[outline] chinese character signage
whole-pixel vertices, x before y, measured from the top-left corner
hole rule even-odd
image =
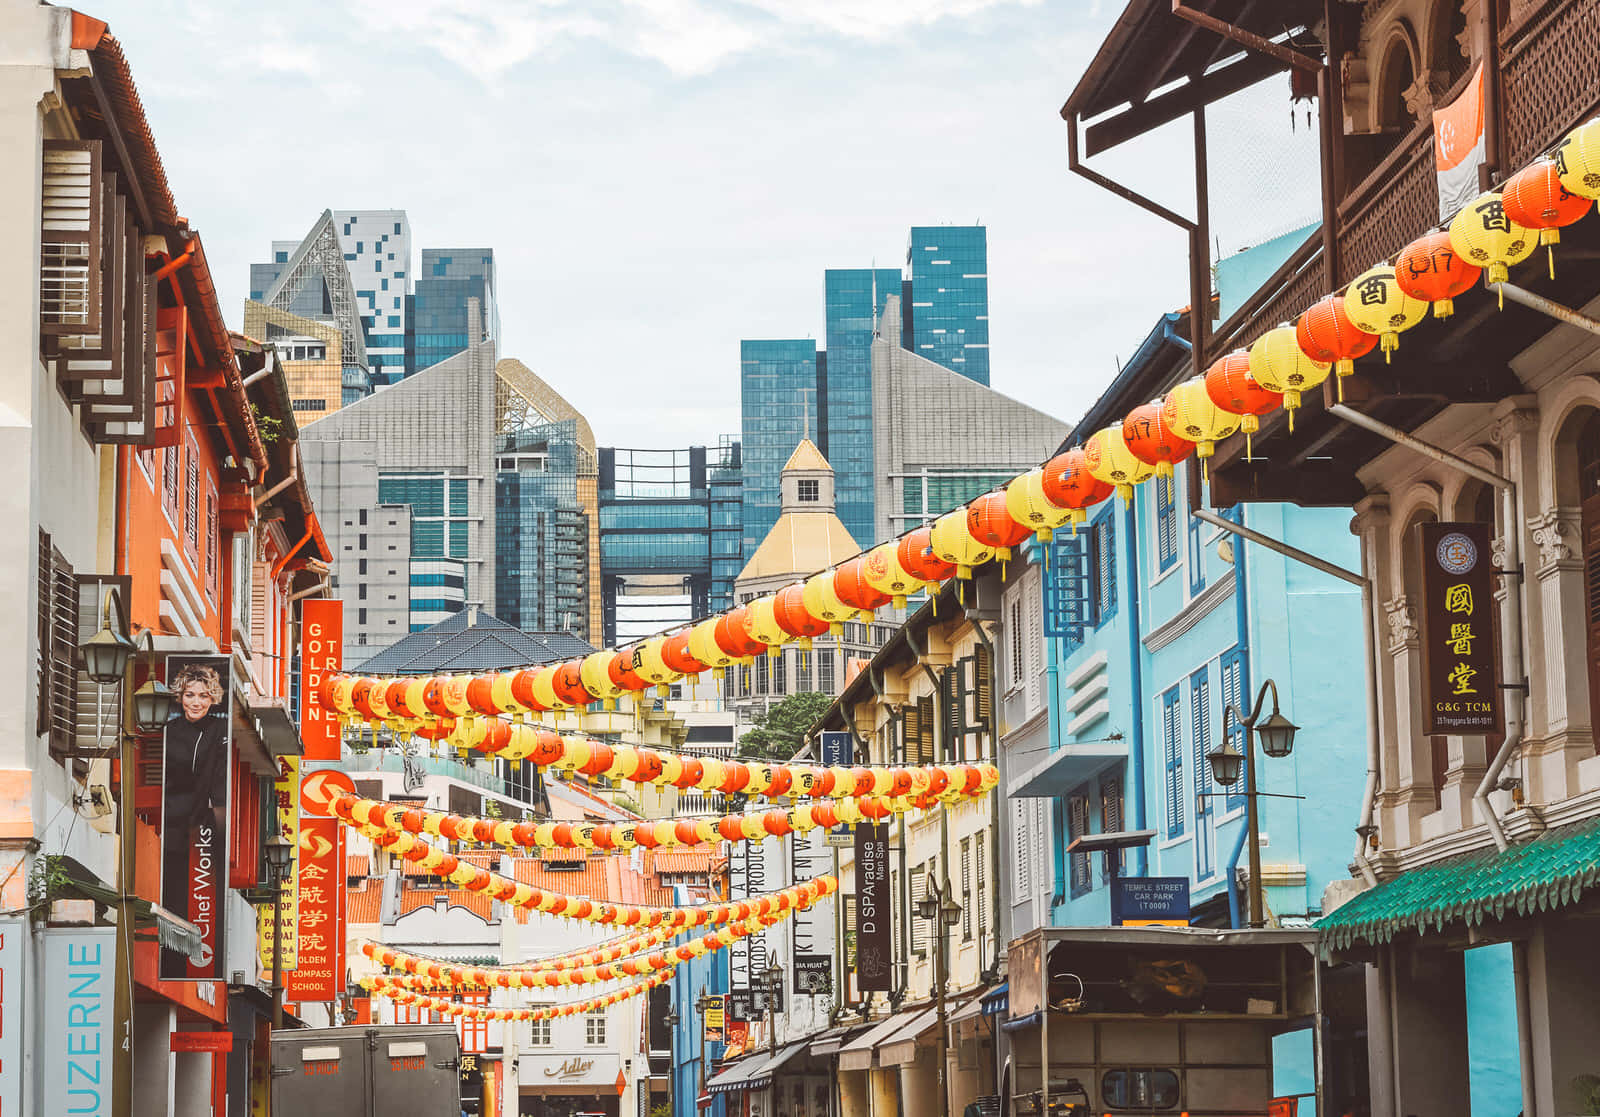
[[[115,928],[109,927],[51,928],[43,932],[42,971],[38,987],[49,992],[41,997],[43,1022],[34,1050],[41,1063],[40,1092],[31,1110],[40,1114],[73,1114],[88,1117],[111,1117],[114,1046]]]
[[[298,1002],[335,1000],[344,990],[344,845],[341,825],[332,818],[306,817],[300,823],[297,968],[285,976],[287,999]]]
[[[228,869],[231,774],[231,664],[227,656],[171,655],[166,659],[166,679],[175,699],[175,710],[163,733],[163,785],[161,905],[199,928],[201,942],[198,962],[176,949],[161,950],[159,974],[163,980],[225,980],[222,904]]]
[[[1430,735],[1490,735],[1502,732],[1502,702],[1498,676],[1493,563],[1491,556],[1489,524],[1473,522],[1422,523],[1418,528],[1423,576],[1422,640],[1424,732]]]
[[[888,827],[886,823],[860,824],[855,829],[855,865],[857,937],[856,941],[857,989],[863,993],[892,991],[892,974],[891,890],[889,872]]]
[[[322,708],[319,690],[327,675],[339,672],[342,662],[342,639],[343,603],[333,599],[306,599],[302,604],[301,679],[300,693],[301,733],[307,760],[339,760],[341,740],[339,724],[333,712]]]
[[[298,920],[298,866],[300,815],[297,799],[300,782],[300,756],[278,757],[279,773],[271,792],[279,831],[291,844],[292,851],[289,871],[281,899],[277,905],[263,904],[258,909],[258,946],[262,966],[269,971],[273,963],[274,942],[278,935],[282,936],[282,967],[285,972],[295,969]],[[273,926],[275,906],[279,913],[277,929]]]

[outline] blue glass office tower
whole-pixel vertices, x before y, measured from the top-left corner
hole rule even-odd
[[[568,419],[534,426],[502,436],[497,447],[496,478],[496,616],[524,631],[564,632],[590,641],[588,518],[577,493],[581,454],[576,421]]]
[[[826,397],[820,380],[815,339],[741,340],[741,385],[743,486],[741,531],[745,556],[753,554],[780,516],[780,475],[783,466],[803,438],[820,438],[819,400]]]
[[[820,434],[812,437],[834,468],[837,515],[863,550],[876,543],[874,525],[873,428],[871,350],[875,327],[888,297],[901,294],[902,278],[899,269],[830,269],[825,272],[826,355]]]
[[[910,313],[912,351],[986,386],[990,383],[986,227],[978,225],[964,226],[914,226],[910,232],[906,269],[911,286]]]
[[[423,249],[407,315],[406,363],[407,375],[432,366],[466,349],[469,344],[501,336],[493,249],[475,248],[471,249]],[[467,303],[470,298],[478,298],[482,307],[484,337],[469,337]]]

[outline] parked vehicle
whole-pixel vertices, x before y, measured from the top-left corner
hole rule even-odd
[[[459,1078],[460,1040],[454,1026],[421,1024],[286,1030],[271,1033],[271,1088],[273,1112],[303,1117],[458,1117],[461,1111]]]

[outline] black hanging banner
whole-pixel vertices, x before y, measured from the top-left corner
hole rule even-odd
[[[863,993],[892,991],[892,913],[889,871],[888,825],[860,823],[855,829],[856,934],[857,988]]]
[[[1422,577],[1422,649],[1425,734],[1434,735],[1491,735],[1503,732],[1503,710],[1498,671],[1498,644],[1495,623],[1494,575],[1489,524],[1480,522],[1436,522],[1417,525]]]

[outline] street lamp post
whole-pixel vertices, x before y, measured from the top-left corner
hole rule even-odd
[[[676,1011],[670,1010],[663,1018],[663,1022],[668,1030],[669,1049],[668,1108],[673,1117],[677,1116],[676,1090],[676,1072],[677,1068],[676,1051],[676,1029],[680,1021],[680,1016]]]
[[[769,1055],[775,1052],[775,1037],[777,1004],[782,992],[783,966],[774,962],[763,971],[763,992],[766,1002],[768,1021]]]
[[[934,981],[937,1011],[938,1048],[937,1077],[941,1117],[949,1117],[950,1111],[947,1076],[948,1072],[948,1040],[946,1002],[947,966],[947,934],[959,921],[962,909],[951,897],[949,881],[945,880],[942,885],[936,882],[931,885],[928,893],[918,904],[917,915],[932,923],[935,940],[935,976]]]
[[[273,833],[266,844],[266,857],[270,883],[274,889],[273,912],[273,937],[271,989],[272,999],[272,1029],[282,1029],[284,996],[282,961],[282,904],[284,887],[288,877],[294,851],[293,842],[283,834],[275,821]]]
[[[705,1033],[705,1017],[708,1011],[720,1001],[720,997],[707,993],[702,985],[702,991],[695,1003],[695,1007],[700,1015],[701,1020],[700,1029],[699,1089],[696,1100],[696,1106],[699,1106],[699,1097],[705,1094],[707,1055]]]
[[[1250,716],[1246,718],[1232,703],[1225,705],[1222,727],[1222,742],[1215,751],[1207,754],[1214,780],[1226,789],[1237,782],[1243,768],[1246,779],[1247,823],[1249,854],[1249,927],[1262,929],[1265,923],[1259,840],[1258,798],[1264,795],[1289,798],[1304,798],[1297,795],[1277,795],[1256,791],[1255,736],[1260,735],[1262,748],[1269,758],[1280,759],[1291,754],[1297,727],[1280,713],[1276,682],[1269,678],[1260,687]],[[1230,718],[1244,729],[1245,751],[1242,756],[1230,743]],[[1269,689],[1274,703],[1269,716],[1262,718],[1262,709]],[[1201,797],[1215,793],[1201,792]]]

